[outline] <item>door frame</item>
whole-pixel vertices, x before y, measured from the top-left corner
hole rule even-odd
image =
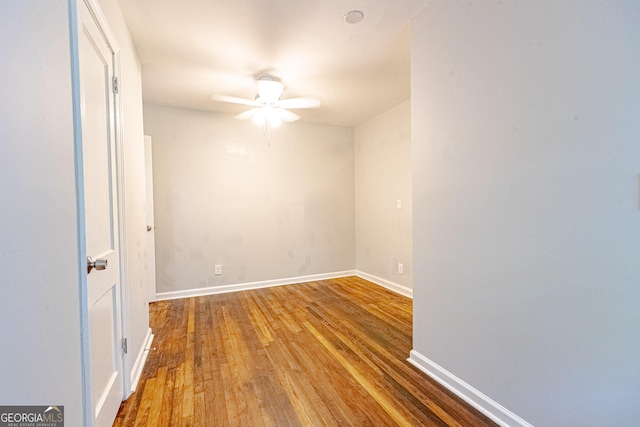
[[[81,368],[82,372],[83,418],[85,426],[93,426],[93,410],[91,400],[91,382],[89,336],[89,322],[87,285],[86,220],[84,206],[84,174],[81,105],[81,89],[79,55],[79,3],[84,2],[94,19],[106,42],[113,53],[113,75],[121,82],[120,48],[97,1],[98,0],[69,0],[70,56],[71,60],[72,102],[73,115],[76,195],[76,209],[78,232],[78,268],[80,303]],[[115,160],[119,248],[121,312],[119,339],[128,336],[129,316],[126,242],[125,187],[123,141],[122,98],[119,87],[118,93],[114,94]],[[126,369],[126,355],[121,351],[123,375],[124,399],[130,387],[130,376]]]
[[[151,230],[147,230],[147,250],[151,249],[149,257],[150,259],[147,277],[152,276],[148,286],[147,293],[149,302],[155,302],[157,298],[156,279],[157,281],[156,271],[155,248],[155,222],[153,184],[153,152],[152,137],[149,135],[144,135],[145,182],[146,210],[147,210],[146,221],[147,227],[151,226]],[[149,249],[149,243],[151,247]]]

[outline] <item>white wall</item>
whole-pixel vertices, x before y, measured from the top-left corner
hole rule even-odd
[[[640,4],[636,1],[598,1],[478,2],[434,0],[413,22],[412,63],[412,132],[414,227],[414,350],[536,426],[634,426],[640,418],[640,95]]]
[[[227,115],[144,104],[145,132],[153,138],[157,271],[158,292],[162,293],[223,286],[353,270],[355,265],[353,129],[302,123],[290,123],[273,130],[269,147],[260,128],[250,122],[233,120]],[[214,264],[222,264],[223,275],[214,275]]]
[[[67,0],[0,2],[0,55],[3,64],[2,109],[0,116],[0,317],[0,405],[64,405],[67,425],[82,426],[82,383],[80,330],[79,259],[74,162],[74,143],[70,70],[69,12]]]
[[[410,294],[412,286],[411,180],[411,102],[407,101],[356,127],[354,133],[355,154],[356,252],[356,268],[362,276],[406,294]],[[403,263],[403,274],[398,273],[398,263]],[[397,209],[397,200],[401,200],[401,210]]]
[[[76,200],[70,45],[68,0],[47,1],[3,2],[0,7],[0,55],[3,59],[3,74],[6,81],[2,91],[4,108],[0,117],[0,181],[2,200],[0,207],[0,282],[3,288],[0,303],[0,340],[3,344],[0,354],[0,405],[64,405],[66,425],[83,425],[83,415],[80,318],[80,276],[87,267],[79,261],[79,237]],[[121,45],[125,117],[124,141],[129,173],[136,168],[135,139],[139,136],[142,151],[142,123],[139,65],[129,41],[115,2],[104,1],[102,6]],[[146,306],[133,289],[131,293],[131,340],[141,342],[139,336],[148,329],[148,314]],[[135,222],[136,204],[128,211]],[[135,191],[131,189],[130,198],[136,200]],[[128,244],[136,246],[134,237]],[[145,207],[137,205],[138,212]]]
[[[113,0],[100,0],[100,5],[118,42],[120,49],[120,62],[121,74],[119,92],[122,98],[123,118],[123,152],[125,185],[126,245],[125,249],[126,259],[125,291],[128,296],[128,317],[125,312],[124,335],[128,340],[128,353],[125,357],[125,371],[130,377],[141,372],[133,372],[136,360],[144,349],[145,340],[149,331],[149,315],[148,308],[149,288],[155,288],[155,283],[148,283],[147,269],[152,262],[153,252],[147,250],[146,211],[154,208],[146,206],[146,193],[141,77],[141,66],[117,1]]]

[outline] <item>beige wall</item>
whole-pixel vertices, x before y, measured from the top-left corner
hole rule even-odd
[[[356,268],[362,276],[406,294],[410,294],[412,285],[411,234],[411,134],[410,129],[411,107],[409,100],[377,116],[355,128],[355,190],[356,212]],[[398,263],[403,264],[403,274],[398,273]],[[401,209],[397,208],[397,200],[401,200]]]
[[[412,23],[412,133],[414,225],[414,350],[536,426],[636,426],[640,416],[640,214],[638,205],[640,162],[640,5],[638,1],[603,1],[469,2],[465,0],[434,0]]]
[[[250,122],[233,120],[228,115],[145,104],[145,133],[153,137],[157,270],[158,293],[240,284],[345,271],[355,269],[354,180],[353,129],[327,126],[295,122],[273,130],[269,147],[260,128]],[[223,274],[214,276],[215,264],[222,264]]]

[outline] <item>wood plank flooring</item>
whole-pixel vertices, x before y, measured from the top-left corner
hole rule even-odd
[[[150,307],[150,318],[156,350],[150,353],[137,390],[121,407],[114,426],[443,426],[492,426],[496,425],[405,361],[412,346],[411,335],[412,308],[410,300],[357,277],[348,277],[272,288],[152,303]]]

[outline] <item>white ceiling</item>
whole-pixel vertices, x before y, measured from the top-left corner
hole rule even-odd
[[[211,95],[215,93],[253,99],[256,93],[255,78],[263,73],[280,78],[285,87],[282,99],[301,96],[318,96],[323,106],[313,110],[294,110],[304,121],[345,126],[355,126],[410,98],[410,66],[409,19],[424,8],[428,0],[118,0],[142,63],[143,95],[145,102],[179,107],[228,113],[242,113],[247,107],[211,101]],[[364,20],[358,24],[347,24],[344,20],[345,13],[356,8],[364,12]]]

